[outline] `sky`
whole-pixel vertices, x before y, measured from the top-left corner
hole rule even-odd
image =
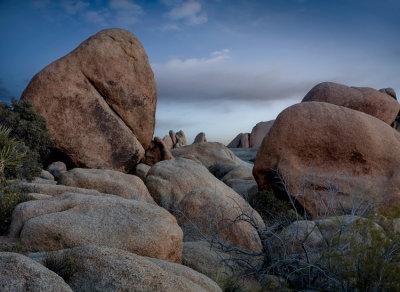
[[[30,0],[0,0],[0,100],[9,101],[11,96],[18,98],[33,76],[50,63],[70,52],[90,36],[103,29],[116,27],[129,30],[139,38],[147,54],[154,73],[157,85],[157,102],[155,136],[164,137],[171,128],[176,132],[183,129],[190,144],[198,132],[205,132],[208,140],[229,143],[238,133],[251,131],[256,122],[273,120],[284,108],[299,102],[312,87],[321,82],[327,81],[336,82],[351,86],[364,86],[378,89],[392,86],[400,96],[400,1],[396,0],[242,0],[163,0],[155,1],[133,0]]]

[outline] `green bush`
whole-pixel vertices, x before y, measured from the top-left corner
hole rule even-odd
[[[9,226],[11,222],[11,216],[12,212],[17,205],[21,203],[26,201],[33,200],[33,197],[28,195],[17,188],[13,187],[0,187],[0,235],[6,234]]]
[[[14,139],[9,137],[11,129],[4,126],[0,125],[0,184],[4,184],[6,180],[5,175],[5,171],[15,169],[19,165],[20,165],[26,153],[19,147],[21,143]]]
[[[29,180],[36,176],[39,176],[43,166],[42,163],[47,161],[54,146],[49,133],[48,133],[45,119],[35,112],[30,102],[25,100],[18,101],[12,98],[11,106],[0,102],[0,124],[4,125],[12,129],[10,136],[24,143],[19,146],[20,150],[26,152],[25,159],[20,167],[7,171],[5,176],[8,178],[23,178]]]

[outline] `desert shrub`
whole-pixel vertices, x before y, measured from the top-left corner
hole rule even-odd
[[[10,135],[12,137],[22,142],[20,146],[20,150],[25,152],[25,159],[20,167],[6,171],[6,178],[24,178],[30,180],[34,177],[40,175],[40,172],[43,166],[41,162],[46,162],[53,148],[53,143],[47,129],[47,127],[45,119],[36,113],[29,101],[23,100],[18,101],[12,98],[11,106],[0,102],[0,124],[4,125],[12,129]]]
[[[74,257],[68,252],[62,252],[60,255],[55,252],[47,252],[43,261],[43,265],[50,270],[51,270],[57,274],[61,277],[66,281],[72,277],[75,273],[79,271],[78,263]]]
[[[34,198],[23,192],[19,189],[15,187],[6,187],[2,186],[4,187],[0,187],[0,235],[6,234],[9,226],[11,222],[11,216],[12,212],[17,205],[23,202],[28,201]]]
[[[249,198],[249,203],[260,215],[266,224],[269,225],[278,222],[284,225],[287,225],[297,219],[297,215],[290,202],[278,199],[272,191],[264,190],[266,191],[260,191],[255,194]]]
[[[0,184],[4,184],[6,179],[5,176],[5,171],[15,169],[19,165],[20,165],[26,153],[19,147],[21,143],[14,139],[9,137],[11,129],[4,126],[0,125]]]

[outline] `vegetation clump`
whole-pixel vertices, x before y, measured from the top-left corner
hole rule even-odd
[[[37,113],[35,111],[29,101],[12,99],[11,105],[0,103],[0,125],[11,129],[9,134],[10,138],[20,141],[15,148],[20,153],[24,153],[26,154],[20,166],[13,168],[8,168],[5,172],[6,179],[13,178],[17,178],[31,180],[35,177],[40,175],[40,172],[43,166],[41,162],[47,162],[49,156],[54,146],[49,133],[48,132],[45,119]]]
[[[287,225],[296,220],[298,216],[289,201],[282,201],[276,197],[273,191],[266,190],[262,191],[258,191],[255,195],[249,197],[249,204],[259,213],[263,220],[267,225],[271,225],[278,222],[283,225]]]
[[[47,252],[44,260],[43,265],[50,270],[51,270],[67,281],[77,272],[79,271],[78,261],[72,256],[70,252],[62,252],[60,255],[55,252]]]
[[[0,235],[4,235],[7,233],[9,226],[11,222],[11,216],[12,212],[17,205],[21,203],[26,201],[33,200],[33,197],[29,195],[14,187],[7,187],[1,186],[0,189]]]

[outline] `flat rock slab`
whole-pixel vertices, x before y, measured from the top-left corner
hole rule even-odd
[[[30,201],[18,205],[13,212],[9,236],[14,237],[20,237],[22,243],[34,250],[47,250],[88,245],[95,245],[119,248],[142,255],[154,257],[173,262],[181,262],[183,234],[174,217],[164,209],[155,205],[121,198],[115,196],[111,197],[95,196],[67,193],[45,200]]]

